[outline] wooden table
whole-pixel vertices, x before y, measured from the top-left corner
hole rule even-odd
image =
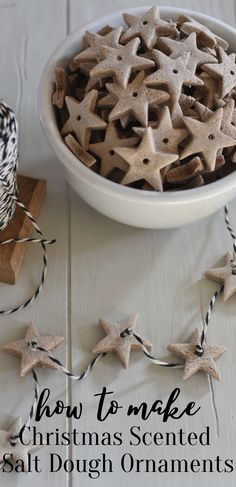
[[[65,346],[58,349],[55,355],[76,372],[82,370],[91,358],[91,349],[103,335],[96,322],[100,316],[119,321],[139,310],[139,331],[153,342],[155,353],[162,357],[166,354],[166,346],[171,342],[185,340],[202,321],[210,297],[216,288],[214,284],[202,278],[203,272],[217,263],[222,263],[222,257],[231,246],[231,241],[225,230],[222,211],[196,224],[187,227],[163,231],[145,231],[120,225],[103,217],[87,206],[67,185],[59,171],[56,159],[48,147],[40,126],[37,104],[38,84],[43,67],[50,54],[69,32],[85,22],[114,10],[144,4],[143,0],[13,0],[0,0],[0,28],[1,95],[16,111],[20,126],[20,171],[25,174],[48,179],[48,194],[40,220],[45,236],[58,238],[56,245],[49,249],[49,270],[46,285],[39,299],[23,312],[1,319],[0,336],[1,345],[24,336],[26,324],[33,321],[43,334],[65,335]],[[137,458],[214,458],[218,455],[223,458],[234,458],[236,445],[235,404],[236,391],[235,370],[235,298],[224,305],[219,302],[209,333],[211,343],[227,345],[228,351],[218,364],[223,378],[219,383],[200,373],[183,384],[180,371],[163,370],[151,364],[139,353],[132,355],[129,370],[123,370],[113,356],[105,357],[87,380],[79,384],[67,380],[62,374],[39,370],[40,387],[51,387],[51,406],[58,398],[74,405],[83,400],[84,408],[83,420],[66,420],[65,415],[40,422],[40,431],[70,430],[77,426],[78,431],[122,431],[124,435],[133,424],[140,426],[143,431],[177,431],[182,427],[186,432],[195,431],[199,433],[208,425],[210,429],[211,445],[207,447],[114,446],[46,447],[39,452],[44,469],[43,474],[0,474],[2,486],[60,486],[145,486],[179,487],[208,486],[212,480],[215,486],[235,486],[236,474],[156,473],[122,473],[119,468],[119,457],[128,450]],[[144,423],[138,418],[127,418],[122,412],[105,423],[98,423],[95,416],[97,401],[94,395],[102,390],[103,385],[114,392],[114,398],[125,407],[132,402],[138,404],[144,400],[150,404],[156,399],[166,400],[175,387],[182,388],[178,404],[183,407],[191,400],[201,406],[201,411],[196,416],[163,424],[160,416],[154,415]],[[27,414],[33,392],[31,375],[19,380],[19,360],[2,353],[0,357],[0,428],[9,427],[14,416]],[[95,481],[85,474],[59,472],[48,474],[49,451],[57,452],[64,458],[99,458],[104,451],[113,459],[115,472],[102,475]],[[40,249],[31,245],[16,287],[0,285],[1,302],[2,306],[19,302],[30,292],[39,278],[41,261]],[[235,0],[173,0],[158,2],[162,5],[170,4],[195,9],[235,25]],[[235,215],[236,205],[235,201],[230,209]]]

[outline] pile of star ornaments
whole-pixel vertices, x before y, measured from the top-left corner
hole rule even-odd
[[[105,26],[99,33],[85,32],[83,49],[71,60],[68,66],[57,66],[55,70],[55,90],[51,101],[55,107],[60,131],[65,143],[77,158],[97,173],[118,183],[139,189],[165,191],[189,189],[207,184],[225,176],[236,169],[236,69],[235,54],[228,52],[229,44],[194,19],[181,15],[176,22],[161,20],[159,7],[155,6],[140,16],[127,14],[122,15],[128,28]]]

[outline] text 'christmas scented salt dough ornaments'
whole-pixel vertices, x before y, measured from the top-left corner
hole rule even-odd
[[[236,69],[235,54],[230,51],[228,43],[195,19],[182,15],[176,21],[161,19],[159,7],[155,6],[140,14],[124,13],[125,26],[106,26],[99,32],[85,32],[83,48],[63,68],[59,67],[55,74],[55,91],[52,98],[57,115],[60,131],[65,143],[77,159],[97,174],[119,184],[124,184],[139,190],[154,191],[176,191],[187,190],[212,183],[236,170],[236,111],[235,107],[236,91]],[[154,146],[146,132],[151,127]],[[171,161],[171,154],[175,155]]]
[[[126,320],[119,324],[110,322],[110,321],[102,319],[99,320],[99,324],[101,325],[107,336],[96,345],[93,350],[94,354],[112,353],[116,354],[118,360],[120,361],[124,368],[128,368],[129,362],[130,354],[132,350],[142,350],[142,344],[138,342],[136,338],[132,335],[128,335],[122,336],[122,332],[128,329],[135,330],[138,319],[138,314],[135,315]],[[152,349],[152,345],[149,341],[142,337],[143,344],[145,348],[149,351]]]

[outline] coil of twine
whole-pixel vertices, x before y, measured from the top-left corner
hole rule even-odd
[[[0,315],[7,315],[21,310],[25,308],[34,301],[41,291],[44,283],[47,271],[47,260],[46,245],[55,243],[55,239],[51,240],[45,239],[37,223],[32,215],[25,205],[18,199],[17,180],[18,156],[18,126],[15,114],[9,106],[2,100],[0,100],[0,232],[6,227],[15,214],[16,206],[19,206],[29,219],[39,238],[28,237],[24,238],[11,238],[7,240],[0,240],[0,245],[6,245],[12,243],[18,244],[19,243],[31,242],[41,244],[43,252],[43,268],[40,281],[33,295],[28,298],[25,302],[10,309],[6,310],[0,310]]]

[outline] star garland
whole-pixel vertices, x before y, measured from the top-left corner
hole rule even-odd
[[[23,424],[21,417],[17,418],[8,431],[0,431],[0,469],[4,464],[4,452],[8,453],[14,461],[26,459],[27,453],[32,450],[30,440],[27,449],[20,441],[22,432],[29,427],[35,414],[39,397],[39,384],[36,372],[36,367],[48,367],[57,370],[73,380],[78,382],[87,378],[99,361],[109,353],[114,353],[124,368],[128,368],[131,350],[141,350],[145,357],[155,365],[175,369],[183,369],[183,381],[200,371],[208,374],[220,381],[220,375],[215,362],[227,349],[221,345],[211,345],[207,343],[207,333],[213,310],[220,296],[226,292],[225,301],[236,292],[236,236],[230,222],[229,213],[229,205],[225,206],[225,223],[233,242],[233,253],[228,255],[226,267],[206,272],[206,277],[218,281],[222,284],[214,293],[209,303],[201,332],[198,328],[193,333],[189,343],[171,343],[167,348],[172,354],[182,358],[182,362],[175,362],[163,361],[151,353],[152,345],[148,340],[136,332],[138,313],[119,324],[100,318],[99,323],[107,335],[92,349],[95,356],[83,372],[77,375],[70,371],[55,357],[50,352],[62,343],[64,337],[42,336],[33,324],[29,324],[25,338],[5,345],[3,351],[21,357],[21,378],[31,371],[34,382],[34,396],[32,405],[26,422]]]

